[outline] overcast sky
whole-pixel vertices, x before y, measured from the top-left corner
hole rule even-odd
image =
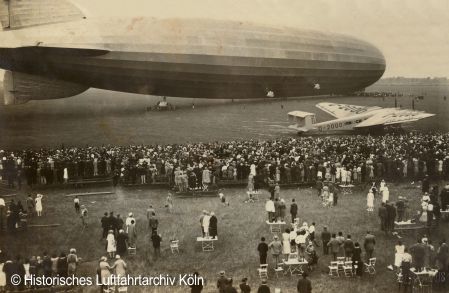
[[[370,41],[381,49],[387,59],[387,68],[385,76],[449,76],[449,0],[443,0],[259,0],[101,0],[73,0],[93,15],[152,16],[163,18],[168,17],[204,17],[220,19],[245,20],[261,23],[286,25],[294,27],[316,29],[349,34]]]
[[[89,16],[152,16],[161,18],[174,17],[195,17],[221,19],[244,20],[253,22],[329,31],[348,34],[368,41],[379,47],[386,57],[387,69],[384,76],[415,76],[419,77],[434,76],[449,76],[449,0],[125,0],[71,0],[80,6]]]

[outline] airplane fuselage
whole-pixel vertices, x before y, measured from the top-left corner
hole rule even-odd
[[[314,124],[307,133],[319,132],[318,133],[322,132],[343,131],[351,131],[355,130],[357,125],[371,117],[379,113],[387,114],[392,112],[396,110],[395,108],[384,108],[380,109],[374,110],[364,113],[358,114],[343,118],[339,118],[327,121]]]

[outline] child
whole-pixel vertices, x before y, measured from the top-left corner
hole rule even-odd
[[[87,217],[88,213],[87,209],[83,204],[81,207],[80,217],[82,222],[83,228],[89,227],[88,226],[87,221]]]
[[[229,202],[227,202],[225,197],[223,193],[219,193],[219,197],[222,204],[225,205],[229,206]]]
[[[74,201],[74,205],[76,213],[80,213],[80,201],[78,197],[79,196],[75,196]]]

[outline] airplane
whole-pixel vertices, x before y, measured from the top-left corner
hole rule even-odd
[[[298,134],[305,133],[323,133],[339,131],[344,131],[367,130],[376,128],[383,128],[387,126],[396,125],[413,122],[430,117],[435,116],[435,114],[427,113],[422,111],[394,108],[385,108],[374,106],[369,107],[354,105],[323,102],[316,105],[316,107],[336,118],[333,120],[317,123],[316,122],[315,114],[302,111],[293,111],[288,113],[289,120],[296,123],[287,127],[289,128],[298,131]]]

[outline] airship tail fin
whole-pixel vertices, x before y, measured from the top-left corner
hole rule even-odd
[[[10,71],[6,71],[4,77],[3,88],[4,102],[5,105],[13,105],[22,104],[32,100],[60,99],[76,95],[86,91],[89,87],[79,84],[56,79]]]
[[[65,22],[83,19],[84,17],[83,13],[73,4],[69,1],[65,0],[0,0],[0,21],[3,29],[17,29],[34,26],[55,23]]]

